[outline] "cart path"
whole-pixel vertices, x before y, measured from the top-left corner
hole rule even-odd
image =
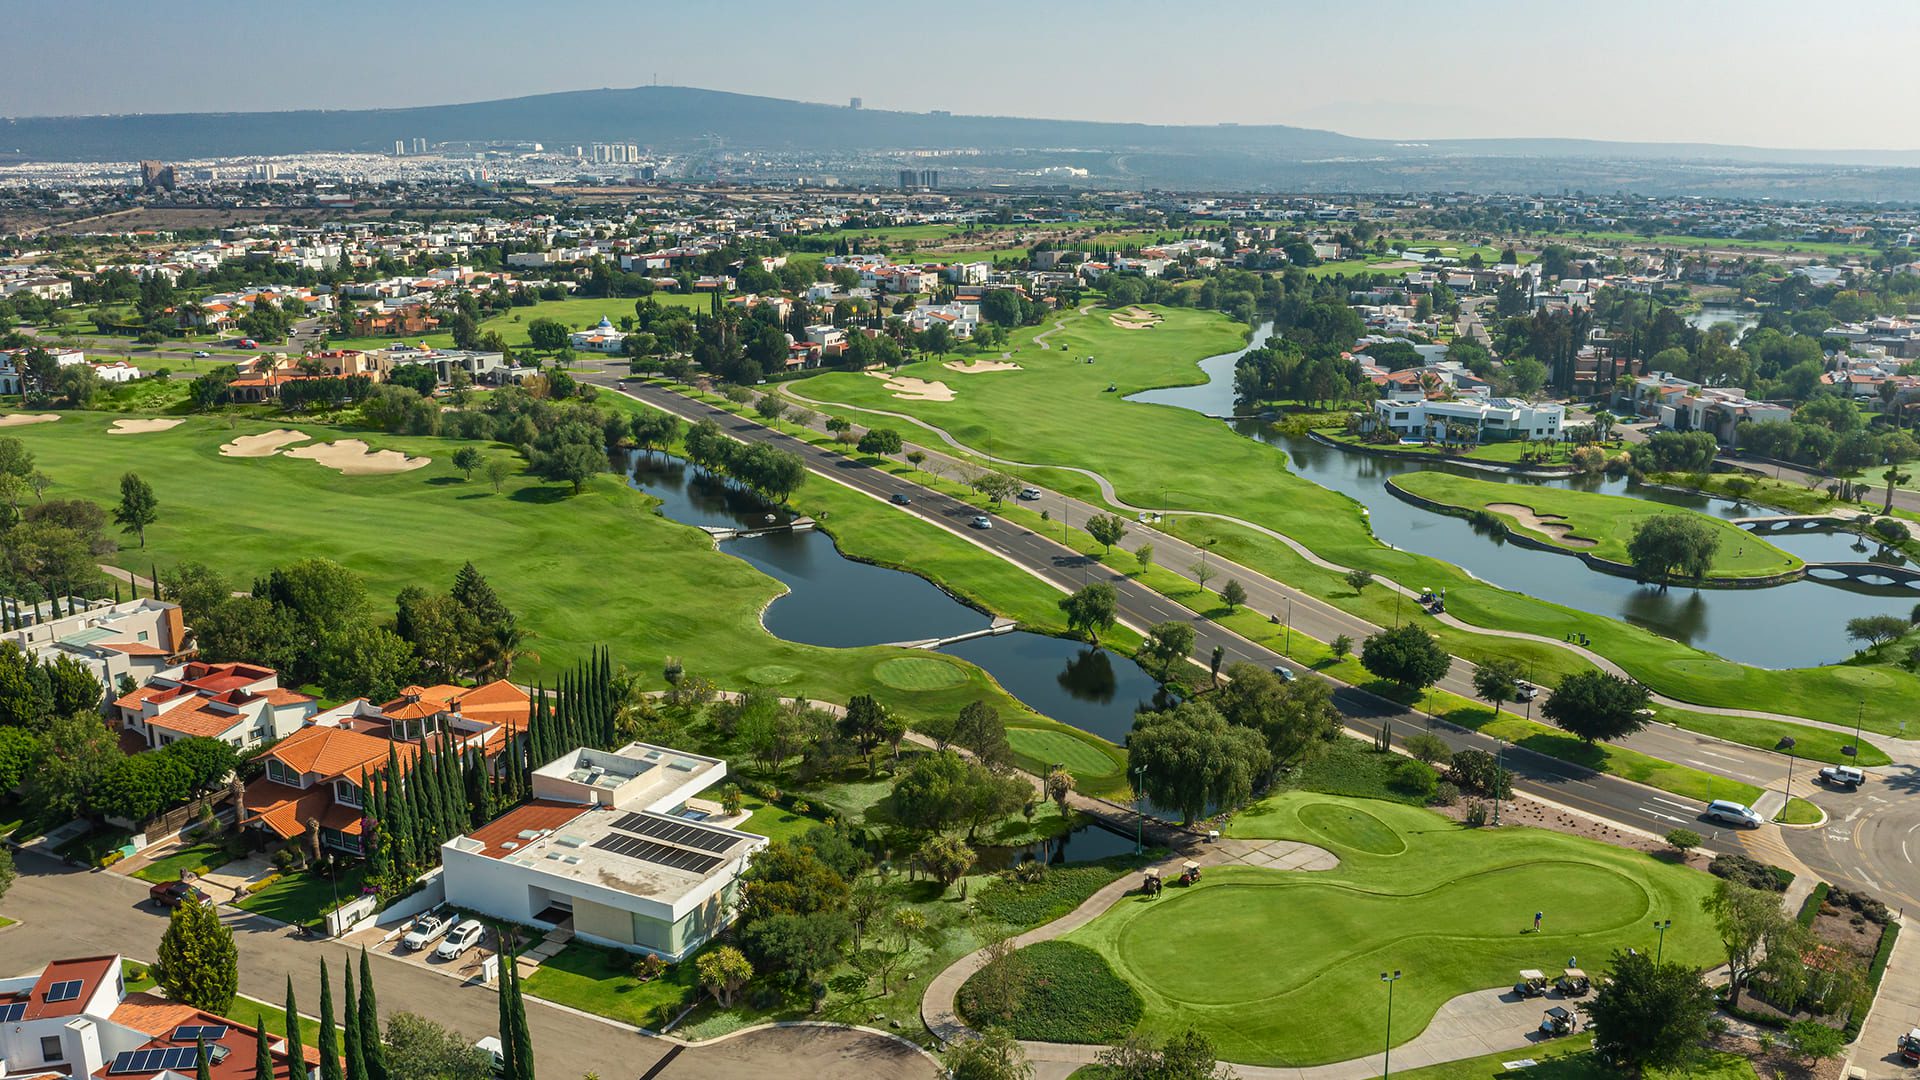
[[[993,463],[1016,468],[1057,470],[1082,476],[1096,483],[1106,504],[1130,513],[1209,518],[1245,528],[1284,544],[1312,565],[1340,574],[1354,569],[1321,557],[1291,536],[1252,521],[1219,512],[1136,506],[1119,497],[1112,483],[1099,472],[1076,466],[1023,462],[990,455],[964,443],[945,430],[906,413],[819,401],[799,393],[791,384],[779,384],[779,393],[815,409],[847,409],[904,421],[925,429],[959,452]],[[1367,635],[1381,628],[1279,580],[1208,551],[1205,557],[1222,569],[1221,577],[1236,577],[1244,584],[1258,581],[1296,602],[1314,608],[1325,617],[1353,622]],[[1433,617],[1463,632],[1541,643],[1571,652],[1609,674],[1631,679],[1625,669],[1605,656],[1577,644],[1532,633],[1467,623],[1446,612]],[[1853,726],[1795,715],[1694,703],[1652,692],[1652,700],[1661,705],[1704,714],[1768,720],[1806,725],[1851,735]],[[1150,535],[1158,546],[1181,557],[1159,563],[1182,577],[1189,577],[1176,563],[1202,558],[1202,549],[1150,525],[1135,522],[1119,546],[1134,547]],[[1920,740],[1901,740],[1877,734],[1876,743],[1898,761],[1920,761]],[[1413,601],[1419,591],[1385,578],[1376,578],[1383,586]],[[1469,685],[1474,664],[1456,656],[1457,680],[1463,687]],[[928,452],[958,468],[971,467],[970,463],[928,447]],[[1446,687],[1471,698],[1473,691]]]
[[[1505,988],[1470,991],[1445,1002],[1420,1034],[1392,1051],[1396,1066],[1412,1068],[1530,1047],[1541,1041],[1537,1031],[1541,1010],[1559,999],[1524,999]],[[1323,871],[1337,868],[1338,858],[1324,849],[1298,842],[1224,839],[1194,856],[1176,855],[1154,866],[1170,882],[1190,857],[1204,867],[1237,864],[1291,871]],[[960,959],[931,979],[922,1002],[922,1018],[930,1032],[947,1044],[976,1034],[957,1014],[956,998],[963,984],[986,962],[983,949]],[[1011,939],[1017,948],[1053,939],[1089,923],[1135,890],[1141,875],[1130,872],[1099,890],[1068,915]],[[1365,1080],[1382,1075],[1385,1062],[1380,1054],[1310,1068],[1233,1064],[1241,1080]],[[1040,1077],[1065,1077],[1080,1066],[1093,1064],[1105,1045],[1040,1042],[1021,1043]]]

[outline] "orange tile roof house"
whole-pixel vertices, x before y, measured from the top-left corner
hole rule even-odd
[[[194,1076],[197,1069],[199,1043],[204,1040],[211,1080],[269,1080],[290,1075],[285,1039],[223,1017],[145,993],[126,992],[120,955],[55,960],[37,974],[0,980],[0,1075],[16,1078],[44,1076],[95,1077],[104,1080],[148,1080]],[[260,1039],[264,1038],[275,1066],[274,1077],[257,1076],[256,1064]],[[317,1051],[309,1048],[303,1056],[310,1065],[318,1063]]]
[[[212,664],[194,661],[150,675],[144,685],[115,699],[110,718],[124,735],[134,736],[144,748],[154,749],[187,737],[214,737],[243,750],[296,732],[317,710],[317,699],[280,687],[275,669],[240,663]]]
[[[526,729],[531,701],[526,692],[503,680],[476,687],[407,687],[399,698],[378,706],[360,698],[312,716],[307,724],[262,754],[266,773],[246,786],[240,821],[269,833],[273,840],[289,840],[304,834],[309,819],[319,822],[323,844],[354,855],[362,853],[362,778],[384,771],[392,757],[404,774],[422,750],[448,738],[491,757],[505,747],[508,734]]]

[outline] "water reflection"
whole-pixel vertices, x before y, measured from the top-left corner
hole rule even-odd
[[[1069,659],[1057,678],[1058,684],[1078,700],[1108,705],[1114,698],[1118,684],[1108,653],[1088,647]]]

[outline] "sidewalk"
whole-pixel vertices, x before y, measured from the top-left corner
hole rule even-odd
[[[1920,1024],[1920,944],[1915,941],[1920,932],[1903,922],[1901,933],[1896,942],[1872,1008],[1850,1053],[1847,1065],[1869,1080],[1892,1080],[1897,1077],[1911,1077],[1914,1069],[1901,1063],[1895,1048],[1897,1037]]]

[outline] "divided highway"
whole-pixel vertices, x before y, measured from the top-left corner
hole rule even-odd
[[[1286,662],[1281,655],[1252,642],[1041,534],[995,517],[994,529],[974,529],[968,525],[980,511],[967,503],[661,387],[636,383],[621,393],[690,422],[711,420],[740,442],[771,444],[800,455],[810,472],[885,502],[898,493],[912,500],[899,508],[955,533],[1067,592],[1097,580],[1105,580],[1117,590],[1119,619],[1138,630],[1168,620],[1185,620],[1196,629],[1196,655],[1208,655],[1216,645],[1223,650],[1226,664],[1241,661],[1270,666]],[[1621,825],[1660,835],[1683,822],[1708,833],[1713,830],[1696,820],[1704,805],[1526,750],[1440,722],[1365,691],[1336,682],[1334,699],[1352,730],[1369,735],[1390,724],[1399,733],[1428,727],[1455,747],[1502,751],[1521,791]],[[585,379],[611,390],[618,384],[613,374],[595,374]]]

